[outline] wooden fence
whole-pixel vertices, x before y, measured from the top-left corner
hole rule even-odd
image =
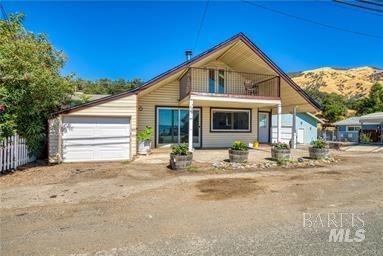
[[[35,157],[31,156],[30,155],[26,144],[26,140],[17,135],[15,135],[4,139],[0,144],[0,172],[3,172],[9,170],[15,169],[19,166],[26,164],[35,160]]]

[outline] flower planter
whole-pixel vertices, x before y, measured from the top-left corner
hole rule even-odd
[[[249,152],[248,150],[237,150],[229,149],[229,156],[230,162],[246,162],[248,160],[248,156]]]
[[[290,149],[281,149],[271,148],[271,157],[276,160],[289,160],[291,158],[291,154]]]
[[[171,153],[170,156],[170,163],[171,169],[176,170],[180,170],[188,168],[192,164],[193,154],[189,152],[187,155],[176,155]]]
[[[309,147],[309,157],[313,159],[321,159],[329,157],[329,149],[327,148],[320,148],[322,149],[317,148]]]
[[[138,147],[138,154],[143,155],[147,155],[151,153],[151,141],[145,140],[147,141],[140,141]]]

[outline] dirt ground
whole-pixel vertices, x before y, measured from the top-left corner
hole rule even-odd
[[[159,162],[146,163],[142,161],[117,163],[68,164],[48,166],[37,165],[18,172],[0,177],[1,205],[0,225],[1,229],[1,255],[234,255],[334,255],[380,255],[383,251],[383,153],[338,152],[336,157],[341,161],[320,167],[296,169],[272,169],[241,172],[206,171],[175,173]],[[363,214],[367,238],[362,243],[328,243],[328,228],[308,228],[302,226],[302,213],[316,214],[329,212]]]

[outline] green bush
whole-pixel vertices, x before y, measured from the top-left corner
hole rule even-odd
[[[363,143],[370,143],[372,142],[371,135],[370,133],[361,133],[360,136],[360,142]]]
[[[285,149],[289,149],[289,145],[285,143],[281,142],[278,142],[273,144],[273,148],[278,149],[282,149],[280,150]]]
[[[186,144],[175,144],[177,145],[172,145],[172,154],[177,155],[187,155],[188,153],[188,145]]]
[[[140,142],[145,141],[150,141],[152,138],[153,132],[153,128],[149,126],[146,126],[145,130],[138,133],[137,137]]]
[[[323,149],[326,148],[326,144],[327,145],[325,141],[321,139],[316,140],[311,142],[313,148],[319,149]]]
[[[248,149],[246,144],[240,141],[234,141],[231,147],[232,150],[245,151],[249,150]]]

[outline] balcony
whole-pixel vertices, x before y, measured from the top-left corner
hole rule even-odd
[[[193,68],[189,68],[185,74],[180,78],[180,100],[181,100],[192,94],[195,94],[207,96],[220,96],[261,99],[279,99],[280,95],[280,77],[275,75],[260,74],[230,71],[222,69]]]

